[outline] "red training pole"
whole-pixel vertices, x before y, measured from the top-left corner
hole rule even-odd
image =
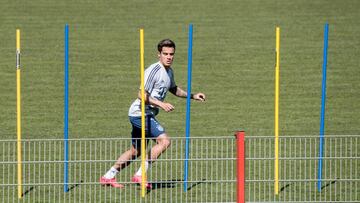
[[[236,170],[237,176],[237,203],[245,203],[245,132],[243,131],[236,131],[235,135],[236,139],[237,153],[237,161],[236,165],[237,171]]]

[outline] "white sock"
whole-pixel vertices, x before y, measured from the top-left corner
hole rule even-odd
[[[104,176],[105,178],[110,179],[114,178],[119,171],[113,167],[111,167],[111,168]]]
[[[149,171],[147,170],[149,169],[151,164],[147,161],[145,161],[145,171]],[[141,165],[138,170],[135,174],[137,176],[141,176],[142,174],[142,170]]]

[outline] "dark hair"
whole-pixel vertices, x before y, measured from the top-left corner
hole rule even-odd
[[[172,40],[168,39],[164,39],[159,42],[157,48],[158,46],[158,51],[161,52],[163,47],[171,47],[175,49],[176,48],[175,44]]]

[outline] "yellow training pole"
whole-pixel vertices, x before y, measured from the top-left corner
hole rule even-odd
[[[276,62],[275,66],[276,72],[275,85],[275,188],[275,194],[278,195],[279,189],[279,81],[280,73],[279,75],[280,63],[279,65],[280,59],[280,28],[276,26]]]
[[[142,181],[141,187],[141,191],[142,197],[145,197],[145,184],[146,180],[145,171],[145,125],[145,99],[144,80],[144,30],[140,28],[140,63],[141,83],[141,136],[142,134],[141,141],[141,164],[142,178],[141,183]]]
[[[16,31],[16,72],[17,92],[17,168],[18,188],[18,198],[21,199],[22,197],[22,159],[21,132],[21,87],[20,66],[20,31],[18,28]]]

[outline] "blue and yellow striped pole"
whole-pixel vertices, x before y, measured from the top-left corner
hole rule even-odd
[[[16,70],[17,98],[17,171],[18,191],[18,198],[21,199],[22,197],[22,154],[21,133],[21,87],[20,56],[20,31],[18,28],[16,31]]]
[[[279,88],[280,68],[280,28],[276,26],[276,53],[275,74],[275,165],[275,183],[274,187],[275,191],[275,194],[278,195],[279,189]]]
[[[146,157],[145,148],[145,99],[144,80],[144,30],[140,28],[140,65],[141,85],[141,164],[142,172],[141,170],[142,175],[141,186],[141,196],[145,198],[145,184],[146,180],[145,169],[145,155]]]

